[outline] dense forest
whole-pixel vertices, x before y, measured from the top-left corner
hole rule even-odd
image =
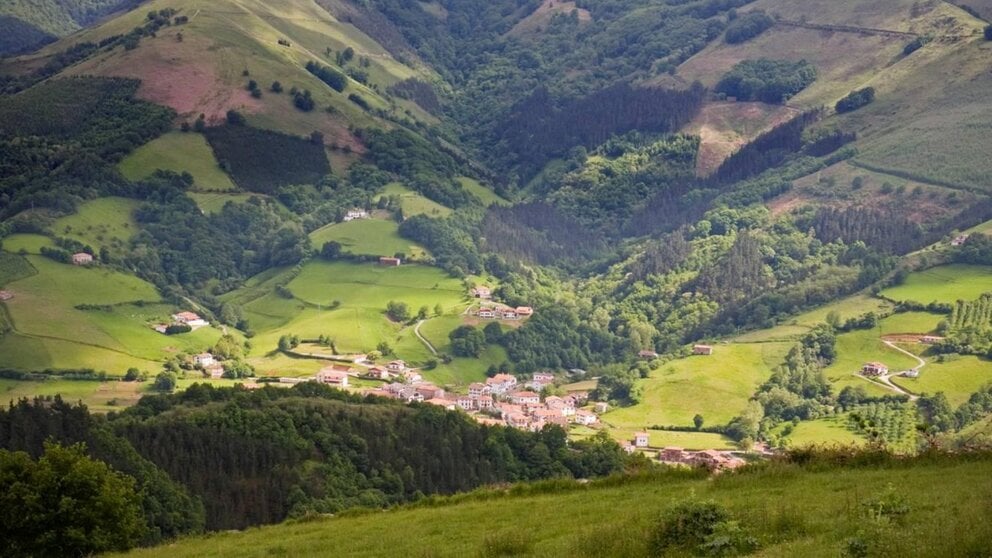
[[[69,445],[84,442],[87,454],[135,480],[146,533],[142,542],[149,543],[204,529],[229,529],[357,507],[379,508],[436,494],[468,490],[484,484],[556,477],[590,478],[622,471],[629,459],[617,444],[602,436],[585,442],[567,442],[564,430],[552,426],[538,433],[481,425],[463,414],[428,405],[407,406],[392,400],[365,398],[311,383],[291,389],[246,390],[195,385],[180,394],[144,397],[136,407],[105,418],[91,415],[86,408],[56,400],[19,401],[0,412],[0,448],[41,456],[47,440]]]

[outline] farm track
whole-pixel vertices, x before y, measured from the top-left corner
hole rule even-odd
[[[419,320],[415,326],[414,332],[417,337],[431,352],[435,356],[439,355],[434,346],[421,334],[420,329],[421,325],[427,320]]]

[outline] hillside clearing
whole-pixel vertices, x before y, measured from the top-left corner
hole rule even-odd
[[[398,225],[395,221],[380,219],[357,219],[352,221],[331,224],[311,232],[309,236],[314,246],[319,249],[325,243],[333,241],[340,243],[344,252],[358,255],[381,256],[392,256],[401,252],[406,259],[423,259],[426,255],[426,250],[416,243],[400,236],[398,232]]]
[[[670,425],[691,426],[696,413],[701,414],[708,425],[724,424],[742,411],[758,386],[770,376],[773,368],[781,363],[789,347],[787,343],[764,343],[760,344],[721,344],[714,347],[714,354],[709,356],[695,356],[664,363],[647,378],[636,383],[644,390],[639,404],[629,407],[619,408],[605,415],[602,420],[612,428],[637,429],[655,425]]]
[[[983,293],[992,291],[992,268],[987,267],[961,264],[953,264],[933,268],[923,271],[910,273],[903,284],[883,290],[880,295],[895,301],[912,300],[926,304],[932,301],[947,303],[952,303],[958,300],[975,300]]]
[[[132,237],[138,233],[140,229],[134,217],[134,212],[140,203],[136,200],[118,197],[105,197],[85,202],[79,206],[76,213],[56,220],[51,227],[51,231],[57,236],[70,238],[89,245],[95,249],[102,247],[117,249],[125,248]]]
[[[221,191],[235,190],[236,186],[227,174],[222,171],[209,145],[203,135],[195,133],[170,132],[140,147],[119,163],[118,167],[122,174],[130,180],[140,180],[146,178],[159,169],[177,172],[188,172],[194,177],[194,190]]]

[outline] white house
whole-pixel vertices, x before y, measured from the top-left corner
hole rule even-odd
[[[519,391],[511,394],[510,398],[512,403],[516,405],[536,404],[540,404],[540,395],[536,393],[528,391]]]
[[[488,395],[492,391],[491,387],[483,383],[476,382],[470,384],[468,388],[468,392],[470,396],[474,396],[476,397],[484,395]]]
[[[340,387],[347,387],[349,384],[349,378],[347,373],[338,371],[331,368],[326,368],[318,372],[316,378],[318,382]]]
[[[205,368],[209,367],[216,363],[216,361],[213,355],[209,353],[202,353],[194,356],[194,364],[200,367]]]
[[[576,410],[574,416],[574,422],[579,425],[590,426],[598,423],[599,419],[595,414],[589,411],[583,410]]]
[[[649,437],[648,433],[644,432],[635,432],[633,442],[635,447],[640,448],[644,448],[649,446]]]
[[[496,374],[496,375],[486,380],[486,385],[488,385],[493,394],[504,394],[517,385],[517,378],[509,374]]]
[[[352,209],[347,212],[343,219],[346,222],[358,219],[364,219],[368,217],[368,213],[362,209]]]
[[[92,255],[84,252],[79,252],[81,253],[76,253],[71,256],[71,261],[73,265],[88,265],[92,263],[94,259]]]
[[[399,360],[395,360],[390,362],[386,366],[387,370],[396,373],[400,373],[407,369],[405,361]]]

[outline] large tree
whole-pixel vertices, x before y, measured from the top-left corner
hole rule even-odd
[[[134,489],[135,479],[114,471],[104,463],[88,458],[82,444],[66,447],[49,443],[39,460],[32,460],[28,453],[0,450],[0,553],[4,556],[82,556],[106,551],[127,549],[138,543],[147,530],[139,498]]]

